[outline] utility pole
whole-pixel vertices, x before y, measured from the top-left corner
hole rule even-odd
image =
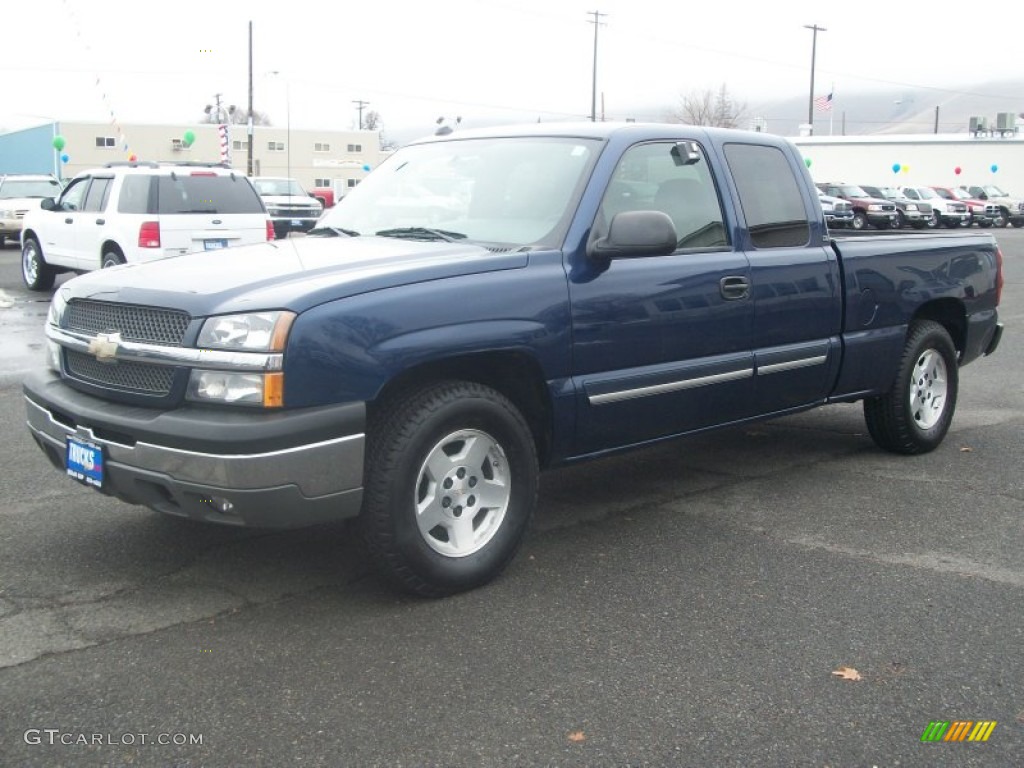
[[[588,23],[594,24],[594,37],[593,60],[592,77],[591,122],[596,122],[597,84],[596,86],[597,70],[598,36],[598,29],[601,24],[600,18],[608,15],[597,11],[591,11],[586,14],[593,16],[593,20],[588,20]]]
[[[804,28],[813,30],[812,47],[812,52],[810,78],[810,89],[808,107],[808,113],[809,135],[813,135],[814,131],[813,126],[814,114],[813,116],[814,102],[815,66],[816,56],[816,40],[818,32],[823,32],[828,30],[815,24],[813,25],[804,25]]]
[[[248,99],[247,122],[247,176],[252,177],[254,174],[253,170],[254,164],[254,141],[253,118],[253,57],[252,34],[252,21],[250,20],[248,26]]]
[[[936,104],[935,110],[934,131],[935,135],[939,133],[939,120],[940,106]]]
[[[358,124],[359,130],[363,130],[363,112],[364,108],[370,105],[370,102],[365,101],[361,100],[353,100],[352,103],[356,105],[358,110]]]

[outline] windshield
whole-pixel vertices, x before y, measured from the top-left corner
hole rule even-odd
[[[61,193],[61,187],[58,181],[54,180],[37,179],[39,180],[5,180],[0,188],[0,199],[25,198],[39,198],[56,197]]]
[[[891,187],[881,187],[880,190],[881,196],[887,199],[898,199],[903,197],[903,196],[898,189]]]
[[[982,187],[986,195],[990,197],[1008,197],[1009,195],[1000,188],[992,185]]]
[[[939,195],[933,190],[929,188],[926,187],[922,188],[917,188],[918,193],[922,199],[938,199]]]
[[[262,196],[308,196],[306,192],[297,180],[285,178],[254,178],[252,181],[258,193]]]
[[[865,198],[870,196],[859,186],[849,185],[846,185],[839,187],[841,194],[847,197],[860,198]]]
[[[402,237],[431,237],[430,230],[444,233],[445,238],[474,240],[503,248],[540,245],[559,247],[601,145],[598,141],[578,138],[526,137],[521,138],[462,139],[406,146],[387,159],[322,218],[318,226],[366,235],[381,233]]]

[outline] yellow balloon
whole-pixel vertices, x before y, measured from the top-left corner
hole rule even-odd
[[[906,165],[902,165],[901,167],[901,171],[904,173],[908,172],[909,171],[909,167]]]

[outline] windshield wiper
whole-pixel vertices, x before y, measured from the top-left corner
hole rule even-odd
[[[318,235],[337,236],[341,235],[349,237],[356,237],[360,236],[360,233],[356,231],[332,226],[320,226],[309,230],[308,235]]]
[[[389,237],[406,238],[426,240],[440,240],[448,242],[454,242],[467,237],[465,234],[456,232],[438,229],[422,227],[407,227],[403,228],[397,228],[387,229],[376,232],[376,236]]]

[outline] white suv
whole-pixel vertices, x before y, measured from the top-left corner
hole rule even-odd
[[[29,210],[24,217],[21,236],[23,280],[30,290],[47,290],[52,286],[56,273],[68,271],[84,272],[120,264],[150,261],[205,250],[209,251],[274,239],[274,230],[264,205],[247,177],[219,164],[191,163],[162,164],[141,163],[115,163],[78,174],[57,198],[44,199],[39,208]]]

